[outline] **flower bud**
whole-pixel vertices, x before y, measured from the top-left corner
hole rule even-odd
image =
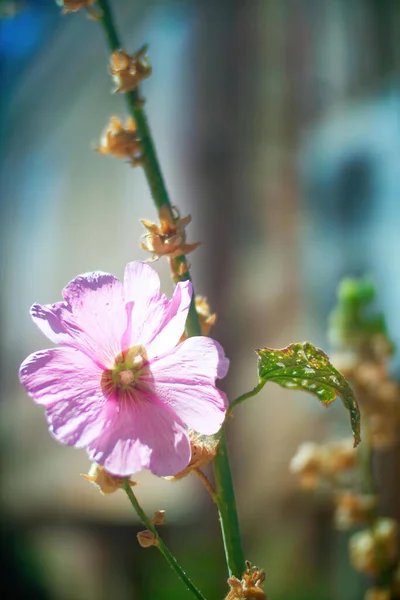
[[[162,525],[165,523],[165,510],[157,510],[155,512],[152,520],[153,524],[157,526]]]
[[[147,530],[143,530],[137,534],[137,538],[139,543],[141,547],[146,548],[157,545],[157,541],[156,537],[151,531]]]

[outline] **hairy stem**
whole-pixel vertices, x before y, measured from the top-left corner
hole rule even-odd
[[[177,574],[178,576],[184,583],[190,592],[199,600],[205,600],[205,598],[189,578],[165,544],[159,535],[157,530],[154,524],[141,507],[130,485],[129,479],[128,478],[124,480],[123,487],[132,505],[140,519],[146,528],[154,534],[156,542],[155,545],[163,555],[168,563]]]
[[[233,486],[224,432],[222,432],[218,453],[214,461],[214,469],[216,481],[216,495],[225,547],[226,559],[230,575],[241,576],[245,567],[242,548]],[[151,192],[154,203],[158,211],[165,206],[173,217],[173,211],[156,152],[155,147],[144,109],[137,90],[133,90],[124,94],[129,112],[134,119],[141,142],[143,154],[143,167]],[[105,32],[109,48],[111,52],[121,49],[122,45],[114,23],[108,0],[97,0],[102,13],[100,20]],[[186,324],[186,332],[189,337],[201,334],[200,324],[194,302],[194,292]],[[176,278],[180,281],[191,280],[186,257],[183,255],[171,261],[174,273],[183,273]]]

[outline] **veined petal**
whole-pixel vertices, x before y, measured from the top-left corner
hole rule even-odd
[[[175,347],[183,333],[189,309],[193,291],[193,287],[190,281],[186,281],[177,283],[172,298],[165,311],[164,318],[158,329],[147,343],[146,348],[149,359],[162,355]]]
[[[127,304],[128,318],[127,329],[124,333],[122,346],[126,349],[133,345],[141,344],[145,347],[149,358],[166,352],[175,346],[179,340],[183,332],[190,304],[192,293],[192,286],[189,281],[177,283],[172,299],[169,301],[164,294],[159,294],[160,282],[157,273],[150,265],[140,262],[134,262],[127,265],[124,282],[125,292],[125,297]]]
[[[33,398],[37,403],[46,406],[46,413],[51,432],[60,442],[79,447],[85,446],[99,434],[104,423],[113,407],[111,402],[104,395],[101,388],[102,370],[83,353],[75,349],[66,347],[40,351],[30,355],[22,364],[20,370],[20,378],[22,383]]]
[[[164,476],[173,475],[185,467],[189,463],[191,456],[190,444],[186,429],[176,416],[159,406],[150,402],[138,392],[134,397],[126,397],[119,405],[119,410],[105,427],[99,436],[88,445],[88,452],[90,459],[104,466],[107,471],[114,475],[121,476],[129,476],[145,468],[158,476]]]
[[[155,359],[151,362],[148,376],[142,378],[142,382],[150,391],[156,402],[167,407],[175,414],[190,428],[200,433],[208,435],[216,433],[220,428],[224,420],[227,403],[226,395],[222,391],[215,387],[215,380],[226,375],[229,363],[219,343],[207,337],[198,336],[188,339],[166,354]]]
[[[115,358],[121,351],[121,341],[122,335],[126,328],[127,319],[123,295],[123,287],[120,281],[112,275],[99,272],[94,272],[77,277],[62,290],[65,301],[51,305],[44,305],[34,304],[31,309],[31,314],[34,321],[50,340],[58,344],[70,346],[80,349],[106,369],[111,367]]]

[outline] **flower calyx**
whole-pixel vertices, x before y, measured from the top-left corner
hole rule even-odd
[[[88,474],[81,474],[82,477],[88,481],[98,486],[99,490],[103,495],[110,494],[116,491],[121,488],[123,484],[124,478],[122,477],[115,476],[107,472],[104,467],[96,463],[92,463]],[[138,484],[136,482],[129,480],[129,485],[132,487]]]
[[[245,561],[246,567],[247,567],[242,576],[241,581],[235,577],[228,578],[228,583],[230,586],[230,591],[224,600],[268,600],[267,596],[262,588],[265,580],[265,575],[264,571],[259,569],[256,566],[252,567],[250,561]]]
[[[115,92],[127,92],[136,89],[140,83],[151,75],[152,69],[149,63],[146,55],[147,49],[147,44],[132,56],[121,49],[113,52],[110,59],[110,71],[116,86]]]
[[[127,159],[132,166],[137,166],[143,164],[141,141],[138,135],[135,122],[133,118],[129,117],[124,125],[121,119],[116,116],[112,116],[102,136],[100,146],[96,148],[96,152],[105,155],[111,155],[123,159]]]
[[[191,459],[188,465],[184,469],[173,476],[166,477],[164,478],[170,481],[177,481],[185,477],[191,473],[195,472],[209,464],[215,458],[218,446],[218,440],[213,436],[203,436],[191,431],[189,433],[191,449]]]
[[[93,6],[97,0],[56,0],[57,5],[63,9],[61,14],[67,14],[77,12],[82,9],[86,9],[88,13],[89,17],[95,20],[99,20],[102,16],[94,10]]]
[[[154,260],[162,256],[167,256],[171,259],[190,253],[198,247],[200,243],[186,244],[186,234],[185,229],[191,220],[191,216],[180,218],[179,213],[175,219],[167,207],[163,206],[159,211],[160,225],[144,220],[141,221],[147,232],[143,237],[141,244],[143,250],[152,253]]]

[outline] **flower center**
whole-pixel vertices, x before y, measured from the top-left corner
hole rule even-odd
[[[127,369],[122,371],[118,372],[119,381],[122,386],[128,386],[133,382],[135,378],[134,374],[131,370]]]
[[[103,372],[102,379],[102,387],[107,394],[113,393],[117,390],[124,391],[132,390],[136,386],[145,366],[147,362],[147,356],[143,346],[140,345],[132,347],[118,355],[112,368]]]

